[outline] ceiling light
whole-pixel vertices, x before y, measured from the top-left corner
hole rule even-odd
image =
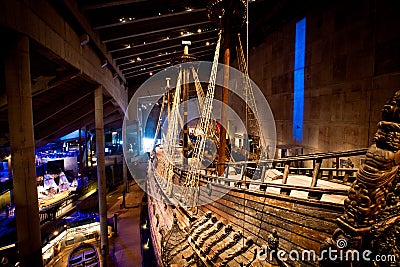
[[[141,61],[142,60],[139,56],[138,58],[137,56],[136,61]]]
[[[159,11],[158,15],[161,16],[161,13]]]
[[[131,45],[129,44],[127,45],[125,45],[126,50],[127,49],[131,48]]]
[[[135,59],[130,59],[130,62],[133,63],[135,62]]]
[[[107,66],[108,63],[107,60],[103,60],[102,63],[101,67],[103,68]]]
[[[81,46],[83,46],[89,43],[90,39],[88,34],[84,34],[80,36],[80,42]]]
[[[206,45],[207,46],[211,45],[210,44],[207,40]]]
[[[203,30],[199,28],[197,31],[199,33],[203,32],[201,31]]]
[[[191,12],[193,10],[190,8],[186,8],[186,11]]]
[[[185,34],[183,33],[185,32],[180,32],[181,35]]]
[[[152,76],[153,74],[153,72],[150,72],[149,75]]]

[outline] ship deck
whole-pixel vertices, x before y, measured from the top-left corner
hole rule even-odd
[[[311,182],[312,177],[305,175],[294,174],[290,174],[287,179],[286,185],[298,187],[309,187]],[[348,185],[320,179],[315,187],[315,188],[326,189],[336,189],[347,190],[351,187]],[[323,194],[320,201],[333,203],[342,204],[347,195],[339,195]],[[266,193],[273,193],[280,194],[281,190],[278,186],[282,184],[283,178],[268,181],[268,183],[277,185],[277,187],[268,186],[266,189]],[[295,197],[297,198],[308,199],[308,192],[304,190],[291,190],[289,196]],[[241,174],[230,174],[227,178],[234,180],[241,181]],[[259,185],[249,183],[249,190],[255,191],[259,191]],[[235,182],[231,182],[230,185],[234,186]]]
[[[285,180],[283,174],[278,169],[272,168],[265,172],[263,181],[246,177],[238,171],[230,171],[219,178],[215,173],[214,169],[210,169],[205,167],[200,172],[209,179],[211,178],[222,180],[224,184],[233,187],[240,187],[245,182],[248,190],[258,192],[260,191],[261,185],[266,185],[265,188],[266,193],[278,194],[282,194],[282,188],[290,188],[287,195],[296,198],[305,199],[309,199],[309,189],[327,191],[333,191],[329,193],[324,192],[318,200],[324,202],[339,204],[343,204],[351,184],[342,180],[332,179],[333,180],[323,179],[317,179],[317,183],[313,186],[311,186],[313,178],[310,173],[298,174],[298,172],[293,173],[289,173]],[[156,152],[157,158],[165,158],[163,150],[164,149],[156,148]],[[236,161],[234,165],[238,166],[241,163]],[[189,159],[189,164],[191,164],[191,159]]]

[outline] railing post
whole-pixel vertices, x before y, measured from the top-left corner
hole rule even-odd
[[[290,162],[285,162],[284,169],[283,177],[282,180],[282,184],[287,184],[288,175],[289,175],[290,166]]]
[[[226,167],[225,172],[226,170],[225,174],[225,178],[228,178],[229,174],[229,165],[226,165]]]
[[[290,161],[286,161],[284,165],[284,171],[282,180],[282,184],[287,184],[288,177],[290,169]],[[281,188],[280,193],[284,195],[290,195],[291,189]]]
[[[335,166],[336,170],[336,179],[339,179],[339,169],[338,171],[339,167],[339,157],[336,157],[336,162]]]
[[[312,181],[310,187],[315,187],[317,184],[318,179],[319,175],[322,162],[322,159],[317,159],[315,163],[314,171],[313,172]]]
[[[266,167],[268,167],[264,165],[264,167],[263,165],[261,171],[261,175],[260,179],[263,184],[265,180],[266,171]]]
[[[242,180],[245,172],[245,167],[244,165],[241,167],[240,180]]]

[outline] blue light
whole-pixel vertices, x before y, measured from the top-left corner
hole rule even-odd
[[[74,139],[78,139],[79,137],[79,130],[75,130],[75,131],[68,134],[58,139],[61,141],[64,141]],[[83,131],[82,136],[84,136],[84,132]]]
[[[296,25],[295,49],[295,55],[294,68],[295,70],[304,68],[305,66],[305,50],[306,30],[306,18],[303,18],[303,19],[297,22]]]
[[[304,18],[296,23],[295,51],[294,66],[294,95],[293,118],[293,126],[292,130],[293,136],[294,141],[302,142],[303,134],[304,108],[304,78],[305,56],[305,50],[306,28],[306,18]]]

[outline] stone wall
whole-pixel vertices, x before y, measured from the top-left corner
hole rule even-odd
[[[380,119],[380,111],[386,101],[396,89],[400,89],[400,17],[396,12],[395,1],[342,1],[338,1],[325,1],[307,9],[305,16],[307,20],[306,41],[305,85],[303,142],[295,143],[292,137],[293,83],[294,50],[296,22],[303,18],[299,17],[288,21],[284,25],[269,33],[261,45],[251,48],[249,62],[250,76],[262,90],[270,104],[276,121],[278,144],[285,145],[301,145],[306,153],[347,150],[370,146],[376,128],[376,124]]]

